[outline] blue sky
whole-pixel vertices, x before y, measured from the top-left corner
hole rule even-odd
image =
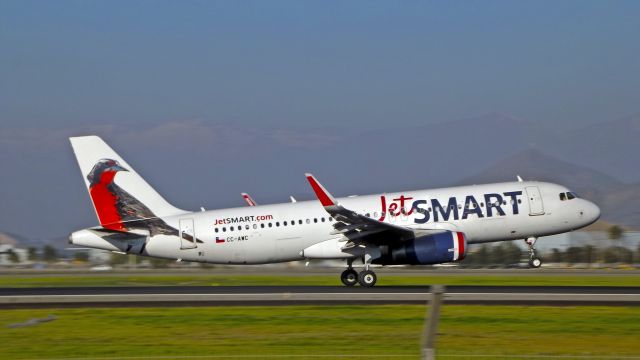
[[[0,121],[3,127],[71,127],[90,124],[147,124],[196,119],[212,123],[278,127],[368,126],[381,128],[400,124],[413,125],[471,117],[490,112],[507,113],[534,121],[566,127],[579,123],[600,122],[637,113],[640,78],[640,1],[626,1],[194,1],[4,1],[0,5]]]
[[[259,203],[286,201],[290,194],[310,194],[302,173],[312,171],[339,195],[455,184],[519,151],[534,147],[558,158],[593,168],[629,182],[640,182],[640,168],[633,157],[640,131],[640,1],[90,1],[0,0],[0,169],[0,230],[45,238],[63,235],[76,229],[95,225],[95,217],[67,140],[70,135],[101,135],[168,199],[187,209],[243,206],[239,192],[250,191]]]

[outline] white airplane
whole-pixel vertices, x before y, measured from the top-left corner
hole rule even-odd
[[[527,240],[532,268],[542,265],[533,245],[538,237],[571,231],[591,224],[599,218],[600,210],[595,204],[580,198],[563,186],[545,182],[519,181],[479,185],[334,198],[312,174],[305,174],[318,200],[193,212],[178,209],[167,202],[113,150],[99,136],[71,137],[71,143],[101,226],[76,231],[70,235],[70,243],[79,246],[152,257],[221,264],[261,264],[314,259],[345,259],[348,267],[340,276],[344,285],[372,287],[378,279],[369,265],[438,264],[459,261],[465,258],[468,244],[523,239]],[[351,267],[355,259],[362,259],[365,269],[358,273]]]

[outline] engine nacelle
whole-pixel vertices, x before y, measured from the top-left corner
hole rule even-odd
[[[383,250],[382,256],[373,262],[385,265],[399,265],[403,264],[416,265],[424,265],[444,263],[463,260],[465,258],[467,249],[467,242],[464,233],[448,231],[445,232],[419,237],[402,243],[395,246],[391,246]]]

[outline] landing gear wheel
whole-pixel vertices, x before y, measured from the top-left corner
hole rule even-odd
[[[529,257],[529,266],[532,268],[538,268],[542,265],[542,261],[537,256],[536,251],[534,246],[537,239],[538,238],[532,237],[528,237],[528,238],[524,240],[528,247]]]
[[[360,272],[358,276],[358,281],[362,287],[373,287],[375,284],[377,280],[377,276],[376,275],[373,271],[369,270],[365,270],[361,272]]]
[[[341,280],[344,285],[347,286],[354,286],[358,281],[358,274],[355,270],[351,269],[347,269],[341,273]]]
[[[542,265],[542,261],[539,258],[535,257],[530,260],[530,266],[533,268],[538,268]]]

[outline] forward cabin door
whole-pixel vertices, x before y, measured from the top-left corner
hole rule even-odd
[[[536,186],[527,186],[525,188],[529,205],[529,215],[532,216],[543,215],[545,212],[542,197],[539,188]]]
[[[180,219],[179,222],[180,230],[179,228],[179,233],[181,245],[181,249],[192,249],[197,247],[194,225],[194,219]]]

